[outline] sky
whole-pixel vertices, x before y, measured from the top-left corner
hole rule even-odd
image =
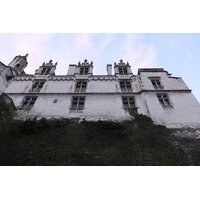
[[[97,75],[103,75],[107,73],[106,68],[107,64],[112,64],[112,66],[121,59],[125,62],[129,62],[132,68],[132,73],[137,74],[138,68],[152,68],[154,67],[163,68],[173,74],[171,76],[181,77],[191,90],[200,103],[199,77],[200,71],[200,33],[0,33],[0,61],[7,65],[9,64],[16,55],[24,55],[28,52],[28,65],[24,71],[29,74],[34,74],[35,70],[44,62],[48,62],[51,58],[54,63],[58,62],[56,71],[56,75],[63,75],[67,74],[69,64],[78,64],[79,61],[83,62],[86,58],[89,62],[93,60],[94,69],[93,73]]]

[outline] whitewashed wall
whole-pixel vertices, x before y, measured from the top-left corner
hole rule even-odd
[[[200,126],[200,105],[181,78],[171,77],[165,72],[141,72],[139,76],[134,76],[130,75],[124,76],[82,76],[78,75],[74,76],[37,76],[17,77],[8,87],[5,91],[13,100],[16,107],[20,107],[25,96],[28,95],[35,95],[39,97],[30,111],[19,110],[19,113],[23,113],[28,116],[33,115],[40,117],[44,116],[49,118],[52,117],[75,117],[84,118],[88,120],[121,120],[130,118],[128,112],[123,109],[122,96],[127,95],[135,97],[136,105],[139,113],[149,116],[153,119],[155,123],[166,125],[169,127]],[[70,109],[72,96],[78,96],[80,95],[86,96],[84,108],[85,109],[76,111]],[[167,93],[172,103],[173,108],[163,108],[156,95],[158,92]],[[74,93],[75,87],[76,79],[85,79],[88,78],[88,83],[86,93]],[[131,79],[133,92],[131,93],[121,92],[119,83],[119,79]],[[34,78],[47,80],[39,93],[29,93],[33,83]],[[149,78],[150,77],[160,77],[162,85],[164,86],[164,90],[155,90]],[[58,99],[57,103],[53,103],[54,99]]]

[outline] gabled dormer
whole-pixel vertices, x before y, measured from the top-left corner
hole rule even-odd
[[[40,68],[35,71],[35,75],[53,75],[54,77],[55,73],[55,70],[57,65],[57,61],[54,65],[52,60],[51,59],[48,63],[43,62],[45,63],[41,64],[43,65],[39,67]]]
[[[82,75],[86,75],[93,74],[93,64],[92,60],[91,63],[88,63],[87,60],[86,58],[82,64],[79,62],[78,65],[78,71],[79,73],[77,74]]]
[[[81,75],[92,75],[93,73],[93,63],[92,61],[89,63],[86,58],[83,63],[80,63],[79,61],[78,65],[72,64],[73,65],[69,65],[69,67],[67,75],[76,75],[74,74]]]
[[[132,75],[131,67],[127,61],[127,64],[124,63],[122,59],[121,59],[119,63],[117,65],[115,61],[114,65],[115,75],[127,75],[131,74]]]

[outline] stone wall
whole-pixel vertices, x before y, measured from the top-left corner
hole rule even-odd
[[[129,114],[123,107],[122,96],[134,96],[135,100],[135,104],[138,109],[138,113],[146,115],[152,118],[155,123],[164,125],[170,128],[191,127],[200,127],[200,105],[181,78],[173,77],[167,72],[163,70],[152,69],[150,70],[142,71],[137,75],[127,74],[129,75],[72,75],[65,75],[56,76],[48,75],[16,76],[15,78],[5,91],[13,100],[15,105],[21,114],[24,113],[28,116],[42,116],[50,118],[51,117],[75,117],[84,118],[88,120],[96,120],[100,119],[105,120],[121,120],[130,118]],[[85,96],[84,110],[74,110],[70,109],[73,96],[81,96]],[[38,97],[33,107],[29,110],[20,108],[26,95],[31,96],[36,96]],[[87,80],[87,87],[85,92],[75,92],[76,80]],[[36,93],[30,91],[35,80],[44,80],[45,82],[40,92]],[[120,87],[120,80],[131,80],[132,91],[126,92],[122,91]],[[171,106],[162,106],[158,99],[157,94],[161,94],[165,93],[168,95]],[[153,77],[159,77],[163,87],[155,89],[150,80]],[[56,98],[56,103],[53,102]]]

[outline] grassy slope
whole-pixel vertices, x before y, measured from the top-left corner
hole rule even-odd
[[[187,155],[180,146],[173,144],[170,140],[170,134],[169,130],[162,126],[154,125],[151,119],[143,115],[136,115],[134,121],[115,122],[101,121],[93,122],[83,121],[79,124],[77,119],[57,119],[45,120],[47,119],[19,121],[13,120],[3,123],[0,135],[0,165],[9,165],[16,166],[20,165],[47,166],[51,165],[55,166],[59,165],[86,166],[113,166],[117,165],[128,166],[163,165],[161,166],[190,165],[191,163]]]

